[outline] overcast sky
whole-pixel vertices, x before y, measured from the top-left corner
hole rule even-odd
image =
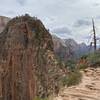
[[[96,31],[99,37],[100,29],[100,0],[2,0],[0,3],[0,15],[5,16],[12,17],[23,14],[28,13],[32,16],[36,16],[40,19],[42,20],[46,27],[47,28],[51,30],[49,31],[53,34],[57,34],[56,35],[62,38],[73,38],[78,42],[84,42],[88,43],[88,37],[89,39],[92,33],[91,32],[92,28],[91,21],[92,18],[94,18],[96,26]]]

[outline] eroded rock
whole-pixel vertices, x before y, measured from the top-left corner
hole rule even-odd
[[[3,100],[34,100],[34,97],[38,96],[41,97],[45,97],[53,93],[58,89],[61,84],[60,80],[63,76],[63,72],[58,63],[55,57],[53,49],[53,45],[52,38],[48,31],[45,28],[41,21],[34,17],[31,17],[27,15],[25,16],[17,17],[11,20],[8,24],[4,31],[0,34],[0,68],[3,68],[1,77],[2,87],[2,94]]]

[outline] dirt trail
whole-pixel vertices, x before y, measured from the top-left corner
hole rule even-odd
[[[94,68],[89,68],[87,69],[83,70],[85,71],[81,71],[82,75],[83,75],[82,82],[78,85],[67,88],[68,87],[64,88],[61,92],[60,90],[59,96],[54,98],[53,100],[100,100],[100,68],[92,69]]]

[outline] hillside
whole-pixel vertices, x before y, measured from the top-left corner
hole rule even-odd
[[[59,96],[54,98],[53,100],[100,100],[100,68],[95,68],[97,69],[93,68],[88,68],[83,71],[81,71],[82,75],[83,75],[82,82],[78,85],[67,88],[67,87],[60,91]]]
[[[41,21],[35,17],[30,17],[30,16],[26,14],[25,16],[16,17],[11,20],[9,18],[3,17],[5,20],[6,21],[2,20],[0,22],[1,33],[0,34],[0,99],[3,100],[48,100],[47,98],[52,95],[59,95],[55,97],[54,96],[54,100],[99,100],[100,96],[99,94],[100,90],[99,83],[100,85],[100,77],[99,79],[100,71],[100,50],[95,53],[86,54],[89,52],[89,48],[85,43],[79,44],[74,40],[72,39],[61,39],[56,36],[52,35],[52,37]],[[64,61],[67,63],[62,63],[62,61]],[[77,60],[77,58],[81,58]],[[75,59],[75,63],[74,61],[73,59]],[[65,86],[65,88],[62,87]]]
[[[59,38],[56,36],[52,35],[52,37],[54,45],[54,50],[56,54],[58,57],[59,58],[64,61],[66,61],[70,59],[75,59],[80,57],[85,54],[89,53],[89,47],[84,43],[78,44],[75,40],[71,39],[63,39]]]
[[[79,69],[82,75],[82,79],[80,83],[69,87],[67,87],[68,85],[60,91],[58,97],[56,97],[52,100],[100,100],[100,51],[96,51],[95,53],[91,53],[85,56],[83,56],[77,64],[76,67],[77,65],[77,70]],[[74,82],[72,79],[71,82]]]
[[[55,57],[55,55],[53,49],[53,44],[51,35],[49,33],[44,26],[40,20],[35,17],[30,17],[30,16],[26,14],[25,16],[16,17],[9,21],[6,27],[2,33],[0,35],[0,82],[0,92],[1,90],[0,97],[4,100],[33,100],[38,97],[43,98],[47,97],[52,94],[59,90],[59,89],[61,85],[61,81],[60,81],[64,74],[64,73],[61,67],[64,65],[60,66]]]

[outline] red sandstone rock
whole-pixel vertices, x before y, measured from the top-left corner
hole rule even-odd
[[[2,83],[2,94],[3,100],[34,100],[34,97],[37,96],[41,97],[45,97],[53,93],[56,89],[58,90],[60,85],[61,85],[60,81],[61,77],[63,77],[62,69],[59,68],[59,65],[55,57],[53,49],[53,44],[51,36],[44,26],[41,22],[41,21],[36,18],[30,17],[27,14],[26,16],[18,17],[15,18],[10,21],[5,29],[0,35],[0,68],[2,68],[1,74],[2,74],[0,78]]]

